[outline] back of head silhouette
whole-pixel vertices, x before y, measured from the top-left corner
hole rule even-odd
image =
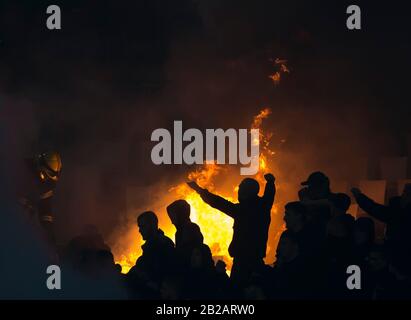
[[[178,228],[179,227],[190,222],[190,206],[188,202],[184,200],[177,200],[170,204],[167,208],[167,212],[170,218],[172,223]]]
[[[355,220],[351,215],[345,214],[344,215],[340,215],[330,220],[327,225],[327,235],[331,237],[336,238],[345,239],[351,237],[354,228],[354,224]]]
[[[140,232],[144,240],[146,240],[150,239],[157,233],[158,227],[158,219],[154,212],[150,211],[147,211],[140,214],[137,219],[137,223],[139,228],[139,232]]]
[[[243,179],[239,186],[238,193],[238,199],[240,203],[245,202],[256,199],[258,197],[259,187],[259,186],[258,182],[254,179],[250,178],[247,178]]]
[[[331,200],[332,203],[335,208],[336,209],[340,212],[342,213],[346,213],[348,210],[351,204],[351,199],[347,194],[343,193],[336,193]]]
[[[303,227],[307,217],[307,210],[305,206],[300,202],[290,202],[285,205],[285,209],[284,220],[287,229],[292,231],[297,232]]]

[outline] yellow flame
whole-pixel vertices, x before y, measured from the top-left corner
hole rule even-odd
[[[132,251],[128,253],[120,255],[120,256],[116,262],[116,263],[121,265],[123,267],[122,268],[121,272],[125,274],[129,272],[130,269],[134,266],[136,261],[141,254],[141,252],[139,251]]]

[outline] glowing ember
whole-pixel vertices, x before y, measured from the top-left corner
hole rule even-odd
[[[274,83],[274,85],[278,85],[281,79],[283,73],[290,73],[290,71],[287,66],[287,60],[277,58],[274,60],[270,60],[273,64],[275,68],[275,70],[269,77]]]

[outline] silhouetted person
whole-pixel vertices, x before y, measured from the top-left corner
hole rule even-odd
[[[334,217],[328,222],[327,227],[327,241],[332,245],[334,249],[342,248],[346,248],[346,245],[352,245],[352,236],[354,228],[355,219],[350,215],[340,215],[335,217]],[[331,250],[334,252],[341,253],[341,250]]]
[[[317,171],[310,174],[306,181],[302,182],[301,185],[305,187],[299,191],[299,197],[301,201],[312,201],[316,200],[329,199],[332,194],[330,188],[330,182],[328,177],[322,172]]]
[[[297,234],[303,230],[306,223],[307,216],[306,218],[307,212],[306,207],[300,202],[290,202],[285,205],[284,221],[287,229],[295,234]]]
[[[217,295],[218,296],[222,298],[232,298],[234,297],[234,293],[229,276],[228,276],[226,268],[226,264],[223,260],[218,260],[215,265],[215,269],[218,286],[218,290]]]
[[[411,188],[411,184],[406,184],[401,196],[391,198],[388,206],[377,203],[365,195],[357,188],[353,188],[352,192],[360,208],[376,219],[385,223],[386,223],[386,227],[385,240],[389,250],[391,259],[395,260],[396,264],[403,264],[406,269],[411,270]]]
[[[346,214],[350,207],[351,203],[351,199],[347,194],[343,193],[335,193],[330,199],[331,205],[332,203],[331,210],[331,216],[334,217],[339,215]]]
[[[103,275],[111,275],[109,274],[115,275],[113,274],[118,275],[118,270],[114,261],[114,257],[110,250],[98,250],[96,254],[96,259],[98,266],[99,273]]]
[[[391,299],[396,300],[407,300],[411,299],[411,279],[407,273],[408,270],[402,270],[400,265],[397,266],[390,258],[390,254],[386,245],[374,244],[370,248],[365,261],[364,267],[362,269],[361,279],[362,287],[359,297],[364,299],[385,300]]]
[[[189,265],[193,249],[202,246],[203,242],[203,236],[200,229],[198,225],[190,221],[190,206],[187,201],[183,200],[175,201],[167,207],[167,212],[173,224],[176,228],[175,241],[175,245],[177,257],[179,261],[183,267],[187,267]]]
[[[110,251],[109,246],[105,243],[103,238],[98,229],[95,225],[89,225],[84,225],[82,233],[78,236],[73,238],[70,242],[70,246],[71,246],[94,249],[97,250],[106,250]]]
[[[307,207],[307,219],[317,225],[321,234],[325,233],[326,224],[327,224],[332,215],[333,205],[333,201],[337,195],[331,192],[329,178],[322,172],[318,171],[310,174],[306,181],[301,183],[301,185],[306,186],[298,192],[300,201]]]
[[[164,276],[174,271],[175,261],[175,253],[174,244],[171,239],[165,236],[163,231],[158,228],[158,219],[154,212],[146,211],[139,215],[137,219],[137,223],[142,237],[145,242],[142,246],[142,254],[137,260],[135,265],[129,270],[128,277],[133,285],[138,285],[143,286],[143,289],[155,291],[159,294],[160,285]]]
[[[367,217],[361,217],[356,219],[354,223],[353,234],[352,233],[354,249],[353,250],[353,264],[359,266],[362,273],[361,283],[362,285],[360,290],[352,290],[351,294],[352,298],[357,299],[371,299],[370,284],[370,275],[368,269],[368,265],[367,260],[371,250],[375,244],[375,227],[374,222],[371,218]]]
[[[26,166],[30,173],[32,181],[28,182],[28,185],[31,185],[33,190],[30,191],[30,195],[25,195],[19,200],[30,213],[36,215],[39,223],[43,229],[45,237],[50,245],[55,246],[56,242],[54,230],[54,216],[53,203],[54,193],[61,173],[62,163],[59,153],[55,152],[43,152],[33,156],[33,157],[25,159]]]
[[[238,197],[239,203],[235,204],[200,187],[194,182],[188,182],[189,186],[199,193],[202,199],[211,206],[225,213],[234,219],[233,234],[233,238],[229,248],[230,255],[234,258],[233,265],[231,272],[231,278],[233,282],[241,286],[247,282],[252,272],[264,266],[263,258],[266,256],[266,247],[268,236],[268,232],[271,218],[270,213],[274,201],[275,191],[275,177],[271,174],[266,174],[265,178],[267,182],[265,187],[264,196],[258,197],[259,185],[257,181],[250,178],[246,178],[240,183],[238,191]]]
[[[366,261],[366,268],[363,274],[362,281],[364,289],[363,290],[367,299],[382,300],[390,299],[394,298],[396,294],[401,294],[398,292],[393,292],[396,286],[396,280],[394,275],[390,271],[389,253],[387,251],[387,247],[383,245],[373,245],[370,249]]]
[[[104,250],[110,252],[110,248],[104,241],[103,237],[99,232],[96,226],[92,225],[85,225],[82,232],[79,236],[74,237],[63,250],[62,259],[63,262],[68,264],[76,270],[82,270],[85,266],[84,262],[87,261],[89,256],[93,256],[97,251]]]
[[[352,236],[354,224],[354,219],[351,215],[345,214],[333,217],[327,224],[326,247],[326,253],[328,273],[327,272],[329,287],[329,297],[336,299],[345,299],[350,297],[350,292],[347,287],[346,283],[347,277],[346,271],[348,266],[354,264],[354,247],[352,239]]]
[[[311,282],[315,276],[310,272],[311,270],[307,264],[306,260],[301,256],[298,241],[294,234],[290,231],[286,230],[281,234],[276,253],[276,261],[272,270],[270,285],[272,285],[267,290],[271,298],[278,299],[295,299],[308,298],[312,287]]]
[[[353,240],[355,248],[355,252],[357,263],[360,264],[364,263],[365,259],[369,252],[370,248],[374,245],[375,239],[375,226],[374,222],[371,218],[365,217],[360,217],[355,221],[354,225],[353,236]]]
[[[186,283],[185,290],[186,288],[186,296],[190,299],[205,299],[218,298],[218,294],[222,294],[219,290],[219,286],[217,274],[214,265],[210,248],[204,244],[193,249],[191,254],[190,265],[185,275]]]
[[[322,254],[324,235],[318,232],[318,226],[314,223],[307,220],[307,214],[308,214],[306,206],[299,202],[290,202],[285,205],[284,223],[288,231],[292,233],[298,242],[301,255],[311,259],[317,259],[320,254]]]

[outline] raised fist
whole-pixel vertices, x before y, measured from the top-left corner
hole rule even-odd
[[[270,173],[266,174],[265,173],[264,177],[267,182],[271,181],[274,182],[275,182],[275,177]]]

